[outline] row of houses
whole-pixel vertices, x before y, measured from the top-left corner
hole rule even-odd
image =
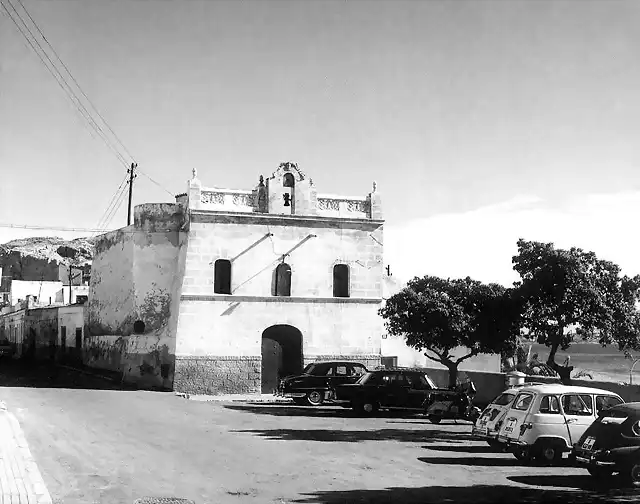
[[[381,196],[374,181],[371,191],[362,196],[341,196],[318,193],[312,179],[293,163],[283,163],[268,178],[260,176],[257,185],[248,190],[203,187],[194,170],[185,192],[176,196],[176,203],[144,204],[134,207],[134,224],[100,236],[95,244],[88,297],[84,306],[58,306],[35,306],[42,300],[27,302],[0,316],[17,348],[40,355],[54,355],[61,347],[65,356],[72,347],[85,365],[119,372],[125,381],[184,392],[213,394],[271,392],[280,376],[300,372],[307,363],[320,360],[352,359],[371,367],[386,365],[434,365],[421,354],[407,348],[401,338],[386,338],[383,321],[377,313],[385,298],[399,288],[385,273],[383,261],[384,244]],[[480,356],[465,365],[490,370],[500,364],[498,356]],[[67,317],[69,309],[76,309],[74,323]]]

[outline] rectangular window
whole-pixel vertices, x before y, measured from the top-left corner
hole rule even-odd
[[[398,356],[392,356],[390,357],[381,357],[381,365],[385,368],[390,368],[397,367]]]
[[[224,259],[217,259],[214,264],[214,293],[223,294],[231,294],[231,261]]]
[[[567,394],[562,397],[562,405],[565,415],[588,416],[593,415],[593,407],[592,396],[585,394]]]
[[[76,333],[75,335],[76,339],[75,343],[76,347],[76,349],[81,349],[82,347],[82,328],[76,328]]]
[[[333,297],[349,297],[349,269],[348,265],[344,264],[335,264],[333,270]]]
[[[61,326],[61,333],[60,331],[61,337],[61,347],[66,347],[66,336],[67,330],[66,326]]]
[[[541,400],[539,411],[539,413],[548,414],[560,414],[559,402],[556,396],[544,396]]]

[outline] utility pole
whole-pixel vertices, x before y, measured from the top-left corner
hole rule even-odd
[[[72,304],[72,270],[73,268],[70,264],[68,269],[69,271],[69,304]]]
[[[129,181],[129,194],[128,207],[127,226],[131,225],[131,211],[132,201],[133,179],[137,176],[134,172],[135,168],[137,168],[137,164],[132,162],[131,168],[126,171],[130,174]]]

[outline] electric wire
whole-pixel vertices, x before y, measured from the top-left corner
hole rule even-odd
[[[164,186],[155,180],[143,171],[136,167],[136,171],[144,176],[148,179],[153,183],[162,189],[173,197],[175,196],[174,193],[170,191]]]
[[[77,87],[95,112],[112,134],[115,139],[129,156],[134,163],[137,161],[105,119],[84,91],[71,72],[60,57],[55,49],[48,40],[21,0],[17,0],[20,4],[27,15],[40,34],[42,38],[51,49],[53,53],[76,85]]]
[[[106,221],[112,209],[112,207],[120,196],[127,181],[127,176],[125,176],[116,190],[111,199],[107,207],[102,216],[98,222],[96,228],[100,229]]]
[[[6,13],[18,29],[45,68],[49,71],[65,94],[88,124],[98,135],[121,163],[128,167],[127,162],[123,155],[113,146],[100,126],[95,122],[86,108],[71,88],[58,69],[39,43],[23,19],[9,0],[2,0],[1,4]],[[29,37],[7,8],[5,2],[12,8],[26,30],[32,36],[33,42]],[[40,49],[58,75],[51,69],[35,46],[34,42]]]

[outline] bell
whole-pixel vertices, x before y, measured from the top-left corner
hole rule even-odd
[[[290,194],[286,193],[283,194],[284,202],[284,206],[287,207],[291,206],[290,203]]]

